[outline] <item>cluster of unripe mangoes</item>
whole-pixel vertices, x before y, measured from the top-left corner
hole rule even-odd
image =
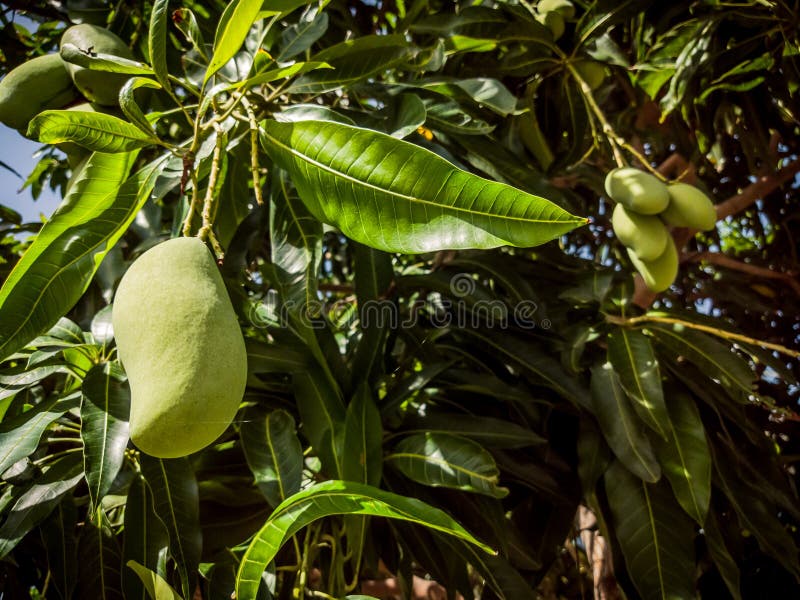
[[[627,248],[628,255],[649,289],[655,292],[664,291],[671,285],[678,273],[678,251],[667,227],[686,227],[705,231],[715,228],[716,213],[713,203],[701,190],[689,184],[678,182],[666,184],[653,175],[632,167],[622,167],[610,171],[605,180],[605,192],[616,204],[612,216],[612,226],[617,237]]]
[[[24,133],[31,119],[42,111],[67,107],[75,102],[82,96],[91,103],[103,106],[117,106],[120,90],[130,76],[94,70],[66,61],[62,57],[68,44],[86,53],[108,54],[132,60],[133,55],[123,40],[107,29],[89,24],[80,24],[65,29],[60,42],[60,53],[41,56],[31,59],[9,72],[0,82],[0,122]],[[82,110],[93,111],[93,107],[88,102]]]

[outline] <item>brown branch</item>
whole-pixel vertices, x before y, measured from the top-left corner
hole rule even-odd
[[[67,13],[60,2],[47,2],[42,5],[38,5],[28,0],[4,0],[0,5],[5,6],[14,11],[37,16],[50,20],[67,22],[71,22]]]
[[[705,262],[733,270],[753,275],[757,277],[769,279],[775,279],[784,281],[800,296],[800,283],[796,278],[796,274],[792,272],[782,272],[754,265],[737,260],[724,254],[713,252],[701,252],[691,255],[686,259],[690,262]]]

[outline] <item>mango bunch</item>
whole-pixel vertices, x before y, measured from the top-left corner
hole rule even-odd
[[[678,271],[678,251],[667,227],[686,227],[702,230],[712,230],[716,221],[716,212],[712,201],[696,187],[680,182],[665,184],[653,175],[632,167],[624,167],[611,170],[605,180],[605,192],[616,204],[612,216],[612,226],[617,237],[627,248],[628,255],[649,289],[655,292],[664,291],[673,283]]]
[[[119,92],[129,76],[93,70],[64,61],[60,54],[49,54],[31,59],[9,72],[0,82],[0,121],[10,127],[24,131],[31,119],[42,111],[62,108],[71,104],[82,95],[91,102],[107,106],[117,106]],[[67,28],[61,38],[61,51],[68,43],[87,53],[101,53],[132,59],[132,53],[124,41],[107,29],[89,24],[81,24]]]

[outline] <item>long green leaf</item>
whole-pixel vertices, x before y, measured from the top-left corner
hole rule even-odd
[[[99,53],[87,53],[73,44],[67,43],[60,47],[60,56],[65,61],[89,69],[103,72],[129,74],[132,75],[153,75],[153,70],[147,65],[137,61],[109,54]]]
[[[640,418],[662,438],[666,439],[669,431],[669,419],[663,393],[659,366],[649,339],[642,332],[621,328],[608,335],[608,359],[618,374],[621,385],[633,402],[633,406]]]
[[[124,373],[117,363],[103,363],[92,368],[85,377],[82,387],[83,396],[81,406],[81,437],[84,447],[84,468],[92,505],[96,507],[110,488],[122,465],[129,437],[128,417],[130,410],[130,393]]]
[[[121,555],[117,540],[112,531],[108,520],[102,508],[98,508],[86,521],[78,543],[79,575],[78,587],[77,591],[80,598],[91,598],[101,600],[122,600]]]
[[[303,450],[295,431],[295,422],[291,415],[283,410],[277,410],[266,413],[260,406],[246,409],[243,415],[243,422],[240,429],[241,441],[247,462],[258,486],[271,506],[275,507],[288,497],[300,491],[303,465]]]
[[[78,562],[77,557],[77,539],[75,533],[77,521],[77,510],[73,498],[67,498],[58,504],[51,514],[41,525],[42,538],[46,551],[48,567],[52,589],[56,596],[63,600],[70,600],[77,581]]]
[[[739,568],[735,560],[731,555],[726,545],[717,517],[713,511],[709,511],[703,527],[706,543],[709,553],[734,600],[741,600],[741,576]]]
[[[137,474],[131,482],[125,507],[124,524],[123,559],[124,564],[134,561],[162,575],[166,572],[166,555],[169,544],[169,534],[163,522],[157,515],[153,496],[147,483],[142,476]],[[126,600],[147,600],[147,591],[138,576],[129,569],[124,569],[122,584]]]
[[[143,475],[152,490],[157,513],[169,532],[169,545],[170,553],[177,565],[184,597],[191,598],[194,591],[202,544],[202,537],[199,524],[199,495],[198,486],[192,467],[186,458],[164,460],[142,455],[141,466]]]
[[[344,432],[342,468],[342,477],[347,480],[379,486],[381,479],[383,458],[382,453],[382,445],[383,429],[380,415],[368,387],[365,383],[357,389],[347,409]]]
[[[671,423],[668,441],[662,440],[654,440],[654,447],[664,474],[669,482],[678,501],[685,511],[702,527],[706,520],[711,496],[711,482],[712,462],[703,424],[693,398],[684,393],[671,393],[667,404]]]
[[[418,500],[398,495],[358,483],[338,481],[328,481],[315,485],[289,498],[278,506],[250,544],[242,559],[237,576],[236,593],[240,600],[255,600],[262,573],[286,541],[299,530],[317,519],[336,514],[358,514],[400,519],[426,526],[457,537],[478,546],[487,552],[494,553],[492,549],[476,539],[447,514]]]
[[[65,199],[17,264],[0,289],[0,357],[8,356],[53,325],[76,303],[88,286],[101,261],[121,236],[149,197],[162,166],[161,160],[151,163],[126,180],[127,175],[136,157],[136,153],[110,154],[94,153]]]
[[[43,402],[23,413],[5,421],[0,426],[0,475],[19,460],[33,453],[38,446],[42,435],[47,427],[66,412],[79,406],[80,402],[79,396],[75,395],[62,399],[54,399]]]
[[[541,244],[569,231],[585,221],[571,215],[545,199],[528,194],[504,184],[489,181],[459,169],[430,151],[387,135],[334,122],[306,121],[285,124],[269,120],[262,124],[262,139],[265,149],[275,162],[288,171],[309,211],[321,221],[337,226],[346,235],[369,246],[391,252],[419,253],[445,249],[497,247],[501,245],[532,246]]]
[[[591,389],[594,413],[600,425],[600,429],[613,452],[624,465],[644,481],[657,482],[661,475],[661,470],[649,440],[643,430],[643,425],[634,412],[629,400],[619,384],[618,377],[610,363],[592,367]]]
[[[489,417],[481,415],[476,416],[450,412],[432,413],[422,416],[413,414],[403,422],[403,433],[431,432],[458,435],[474,440],[486,447],[499,448],[519,448],[544,444],[547,440],[528,428],[507,420]]]
[[[614,461],[605,474],[604,478],[616,536],[625,559],[628,572],[643,600],[669,600],[694,597],[694,532],[692,522],[676,503],[666,483],[647,484],[629,472],[619,461]]]
[[[57,460],[48,470],[16,499],[0,529],[0,558],[7,556],[25,535],[49,515],[62,498],[74,488],[83,477],[80,458],[73,454]]]
[[[337,478],[341,473],[341,461],[336,444],[336,437],[344,424],[346,412],[343,403],[331,386],[327,377],[316,369],[303,372],[295,373],[292,377],[294,393],[303,426],[304,432],[328,473]]]
[[[148,568],[133,560],[126,561],[127,568],[132,570],[140,580],[149,596],[153,600],[183,600],[181,596],[169,584],[162,576]]]
[[[150,17],[150,25],[148,33],[148,48],[150,57],[150,61],[156,78],[161,85],[166,90],[170,90],[171,86],[168,75],[169,75],[167,63],[166,50],[167,38],[168,8],[169,0],[155,0],[153,4],[152,11]]]
[[[297,23],[286,28],[281,33],[280,51],[274,60],[279,63],[284,62],[308,50],[327,31],[329,18],[328,13],[323,11],[319,11],[312,8],[302,15]]]
[[[509,490],[498,486],[499,471],[493,457],[480,445],[473,441],[453,435],[438,433],[426,433],[412,435],[402,440],[385,458],[385,462],[393,464],[409,478],[420,483],[436,487],[445,487],[484,494],[498,498],[506,496]]]
[[[49,110],[40,113],[30,122],[27,135],[44,143],[54,144],[66,142],[72,142],[92,151],[104,153],[115,153],[126,152],[147,146],[155,143],[154,135],[145,133],[139,128],[113,115],[98,112],[63,110]]]
[[[251,27],[258,17],[264,0],[233,0],[225,10],[218,27],[215,38],[214,47],[214,53],[211,59],[204,77],[203,85],[238,52],[245,40]]]

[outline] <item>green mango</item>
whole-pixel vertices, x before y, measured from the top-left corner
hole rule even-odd
[[[593,60],[581,59],[574,63],[574,67],[580,76],[587,84],[591,90],[595,90],[602,84],[606,77],[606,71],[603,64]]]
[[[710,198],[699,189],[691,185],[683,183],[671,183],[667,188],[670,200],[668,206],[660,215],[663,220],[671,226],[680,227],[687,227],[707,231],[715,229],[717,217],[714,205]]]
[[[612,217],[612,224],[616,237],[627,247],[634,251],[638,258],[642,260],[653,260],[659,257],[664,251],[670,236],[668,230],[658,216],[642,215],[628,210],[621,204],[617,204],[614,209]]]
[[[247,357],[243,338],[234,310],[215,262],[205,244],[197,238],[176,238],[159,244],[142,254],[125,273],[116,292],[112,313],[112,321],[120,360],[127,373],[131,389],[130,438],[142,452],[163,458],[186,456],[207,446],[216,440],[232,422],[244,393],[247,374]]]
[[[61,108],[79,97],[78,91],[74,87],[66,66],[58,54],[51,54],[30,59],[10,72],[0,81],[0,122],[19,130],[25,130],[30,120],[44,110]]]
[[[70,63],[65,63],[75,85],[88,100],[102,105],[113,106],[118,104],[119,92],[128,79],[130,75],[93,70]],[[68,43],[74,45],[83,51],[108,54],[128,59],[134,59],[133,55],[123,40],[107,29],[94,25],[86,23],[69,27],[62,36],[60,44],[62,48]]]
[[[618,203],[624,205],[627,209],[643,215],[653,215],[658,214],[665,210],[669,203],[669,196],[666,185],[653,175],[632,167],[623,167],[615,169],[608,173],[605,180],[605,190],[609,197]]]
[[[563,16],[557,12],[551,11],[552,12],[540,13],[535,17],[538,22],[550,29],[554,40],[558,40],[564,33],[565,29],[565,21]]]
[[[561,15],[564,19],[569,20],[573,18],[575,14],[575,8],[573,4],[570,0],[540,0],[536,7],[537,11],[542,14],[552,12],[556,12]]]
[[[642,276],[647,287],[654,292],[661,292],[668,289],[677,276],[679,263],[677,249],[672,238],[669,237],[666,247],[662,255],[651,261],[644,261],[640,258],[629,247],[628,254],[635,268]]]

